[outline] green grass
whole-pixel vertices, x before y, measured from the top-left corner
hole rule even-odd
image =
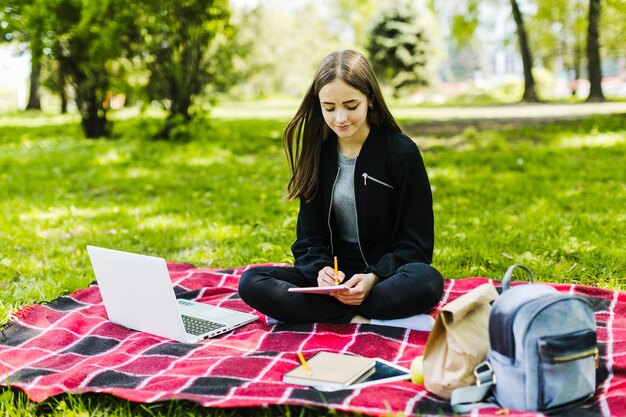
[[[195,139],[187,142],[152,141],[148,137],[160,128],[160,120],[147,117],[117,117],[111,140],[84,140],[75,116],[46,116],[38,113],[9,115],[0,119],[0,320],[4,323],[17,308],[70,293],[94,281],[84,245],[91,244],[155,255],[200,266],[229,267],[257,262],[292,261],[289,249],[295,235],[297,203],[283,198],[288,173],[280,138],[287,109],[281,108],[272,118],[248,119],[230,109],[215,111],[213,120],[196,122],[190,129]],[[614,115],[505,130],[478,131],[468,127],[462,134],[444,137],[412,135],[421,147],[433,188],[436,229],[435,265],[448,278],[479,276],[500,278],[511,263],[522,262],[532,269],[539,281],[576,283],[623,290],[626,271],[626,116]],[[0,414],[9,415],[214,415],[318,415],[323,411],[299,408],[235,410],[206,410],[193,404],[173,402],[151,406],[133,404],[104,395],[63,396],[40,405],[29,403],[19,391],[0,390]],[[410,132],[419,132],[408,119],[403,121]]]
[[[425,153],[434,190],[437,241],[435,263],[447,277],[465,277],[471,275],[501,277],[504,269],[512,262],[522,262],[535,271],[538,280],[574,283],[623,289],[621,279],[626,278],[626,249],[622,243],[626,237],[626,160],[626,120],[623,115],[557,123],[543,127],[523,128],[502,132],[495,131],[477,132],[469,129],[459,138],[441,143],[426,139]]]

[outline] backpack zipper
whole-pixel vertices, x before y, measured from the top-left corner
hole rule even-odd
[[[594,356],[596,365],[597,368],[599,357],[599,351],[597,347],[587,351],[569,355],[556,357],[552,358],[552,362],[567,362],[576,360],[591,356]]]
[[[364,180],[364,185],[367,185],[367,180],[369,179],[375,182],[387,187],[391,189],[396,189],[393,186],[374,177],[364,172],[362,175],[362,176]]]

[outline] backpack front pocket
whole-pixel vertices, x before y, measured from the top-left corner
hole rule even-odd
[[[598,354],[596,334],[593,330],[584,330],[563,335],[542,337],[537,340],[537,345],[539,361],[539,409],[548,409],[584,400],[593,395],[595,391],[595,371]]]

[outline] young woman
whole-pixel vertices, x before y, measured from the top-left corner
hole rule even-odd
[[[290,323],[326,322],[331,323],[372,323],[430,330],[433,319],[423,314],[436,305],[443,294],[443,280],[439,272],[430,265],[434,243],[432,197],[428,177],[418,148],[401,130],[387,107],[371,67],[363,55],[353,50],[333,51],[322,60],[304,100],[283,134],[285,149],[291,169],[291,178],[288,184],[288,197],[300,199],[296,241],[292,247],[295,267],[259,267],[248,270],[240,277],[239,294],[247,304],[276,321]],[[338,280],[350,288],[327,295],[317,295],[288,292],[289,287],[329,286],[335,284],[334,256],[339,264]]]

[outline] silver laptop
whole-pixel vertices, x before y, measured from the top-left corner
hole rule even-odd
[[[256,315],[182,299],[176,299],[165,260],[161,258],[97,247],[88,245],[87,249],[109,319],[113,322],[134,330],[142,331],[186,343],[191,343],[227,332],[258,319]]]

